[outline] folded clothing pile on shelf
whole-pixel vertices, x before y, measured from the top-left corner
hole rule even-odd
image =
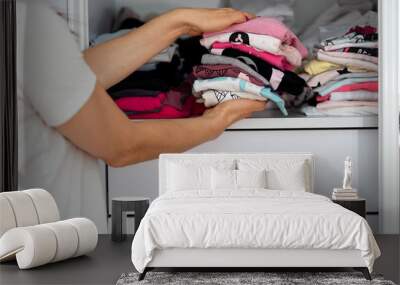
[[[306,25],[300,33],[300,38],[306,47],[311,51],[313,50],[315,43],[318,43],[325,39],[344,34],[353,26],[366,26],[368,25],[377,27],[378,21],[378,16],[377,12],[376,1],[372,0],[331,0],[330,3],[330,7],[321,11],[315,19],[310,23]]]
[[[208,51],[199,44],[199,38],[188,38],[186,39],[181,39],[152,58],[139,69],[117,84],[108,89],[108,92],[120,109],[131,119],[163,119],[180,118],[198,115],[204,113],[204,106],[195,102],[195,98],[191,97],[193,79],[186,74],[191,71],[194,64],[199,64],[201,55]],[[139,19],[135,13],[124,7],[118,15],[114,25],[114,32],[98,36],[91,44],[97,45],[128,33],[133,29],[140,27],[144,22]]]
[[[332,195],[332,199],[337,200],[354,200],[359,199],[358,193],[357,189],[350,189],[334,188]]]
[[[257,17],[244,23],[234,25],[222,31],[204,34],[200,42],[205,48],[209,49],[211,54],[203,55],[200,65],[194,67],[193,74],[196,79],[193,86],[193,93],[198,102],[203,102],[206,107],[211,107],[227,100],[242,98],[272,102],[274,106],[278,107],[284,115],[288,115],[284,98],[295,105],[299,105],[310,98],[313,94],[303,79],[293,72],[295,68],[301,66],[303,58],[307,57],[307,51],[295,34],[286,27],[283,23],[276,19],[268,17]]]
[[[378,112],[378,36],[376,28],[369,26],[356,26],[352,28],[343,36],[330,38],[323,41],[315,49],[316,59],[310,61],[304,68],[307,74],[307,84],[312,87],[316,95],[313,102],[309,102],[311,106],[303,106],[302,111],[309,116],[319,116],[323,115],[338,116],[355,116],[376,115]]]

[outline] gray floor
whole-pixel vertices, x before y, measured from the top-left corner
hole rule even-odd
[[[111,242],[110,236],[99,236],[99,243],[96,250],[88,256],[79,257],[74,259],[52,264],[29,270],[19,270],[15,262],[4,263],[0,265],[0,285],[13,284],[115,284],[121,273],[135,271],[130,260],[130,253],[131,237],[124,242],[118,243]],[[382,252],[382,256],[375,263],[375,272],[383,274],[385,278],[393,281],[399,284],[400,276],[400,236],[378,235],[376,238]]]
[[[0,285],[11,284],[102,284],[115,284],[121,274],[125,272],[133,271],[134,268],[130,260],[130,249],[132,238],[120,243],[115,243],[111,241],[111,236],[101,234],[96,250],[87,256],[83,256],[68,260],[28,270],[19,270],[15,262],[0,264]]]

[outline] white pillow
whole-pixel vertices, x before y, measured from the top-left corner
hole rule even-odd
[[[168,162],[167,167],[167,179],[166,184],[167,191],[176,191],[199,190],[209,190],[212,188],[211,181],[211,168],[220,169],[225,169],[227,170],[235,168],[235,160],[219,160],[213,161],[202,159],[204,160],[192,160],[182,159]]]
[[[294,159],[238,159],[238,166],[239,170],[261,170],[265,169],[267,174],[267,189],[280,190],[303,191],[311,191],[311,183],[308,178],[310,169],[308,166],[308,162],[304,160]]]
[[[306,192],[307,186],[306,179],[304,171],[304,166],[298,166],[300,167],[285,169],[284,171],[276,169],[271,170],[267,172],[268,188],[274,190],[285,190],[302,191]]]
[[[267,188],[267,171],[264,169],[260,170],[236,170],[237,182],[237,188]]]
[[[212,184],[211,188],[214,190],[223,189],[235,190],[237,185],[236,180],[236,170],[222,169],[218,169],[212,168],[211,173],[211,178]]]
[[[210,177],[211,167],[203,166],[187,166],[180,164],[170,163],[168,171],[167,187],[168,191],[183,191],[197,189],[210,189],[211,185],[211,181]]]
[[[267,184],[266,170],[249,170],[251,171],[243,170],[234,170],[218,169],[212,168],[211,173],[212,189],[215,190],[221,189],[238,190],[242,188],[266,188]]]

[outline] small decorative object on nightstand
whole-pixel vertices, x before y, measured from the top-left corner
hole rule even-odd
[[[354,189],[351,184],[352,184],[352,164],[351,157],[347,156],[345,161],[344,164],[344,176],[343,181],[342,188],[334,188],[332,195],[332,199],[341,200],[353,200],[358,199],[358,194],[357,189]]]
[[[150,199],[143,197],[118,197],[112,199],[112,241],[122,241],[126,238],[126,234],[124,234],[125,229],[125,225],[123,217],[124,212],[134,212],[135,226],[135,233],[138,228],[140,223],[146,212],[149,206]]]
[[[352,164],[351,157],[347,155],[344,165],[344,176],[343,181],[342,188],[333,188],[332,198],[333,202],[338,204],[356,213],[365,218],[366,216],[366,200],[359,198],[357,189],[353,188],[351,184],[352,184]]]
[[[366,217],[366,200],[361,198],[357,198],[357,199],[348,200],[332,199],[333,202],[338,204],[347,209],[352,211],[356,213],[364,218]]]

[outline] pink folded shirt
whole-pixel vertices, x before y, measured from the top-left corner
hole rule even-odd
[[[377,92],[379,88],[379,85],[377,81],[368,81],[370,82],[366,82],[354,83],[342,86],[332,91],[331,93],[336,92],[347,92],[359,90],[365,90],[373,92]],[[318,102],[322,102],[326,101],[330,99],[330,94],[328,94],[324,96],[317,96],[317,100]]]
[[[205,33],[202,37],[208,37],[223,33],[239,31],[256,34],[267,35],[280,39],[283,42],[281,43],[293,46],[298,49],[303,58],[307,58],[308,52],[297,36],[280,21],[274,18],[270,17],[257,17],[255,18],[243,23],[233,25],[224,30],[217,32],[209,33]]]
[[[223,51],[223,49],[228,48],[233,48],[257,57],[273,65],[282,70],[290,70],[291,72],[295,68],[287,61],[285,57],[280,55],[276,55],[263,51],[258,50],[250,46],[242,44],[230,43],[214,43],[212,46],[211,53],[221,55]]]
[[[205,109],[203,104],[195,103],[195,97],[191,96],[186,99],[186,100],[181,111],[165,104],[160,111],[152,113],[144,114],[130,114],[127,116],[131,119],[169,119],[182,118],[201,115]]]
[[[118,106],[118,107],[124,111],[136,111],[140,112],[157,110],[162,108],[163,102],[164,102],[166,98],[166,94],[164,93],[159,93],[157,97],[126,97],[115,100],[115,102]]]

